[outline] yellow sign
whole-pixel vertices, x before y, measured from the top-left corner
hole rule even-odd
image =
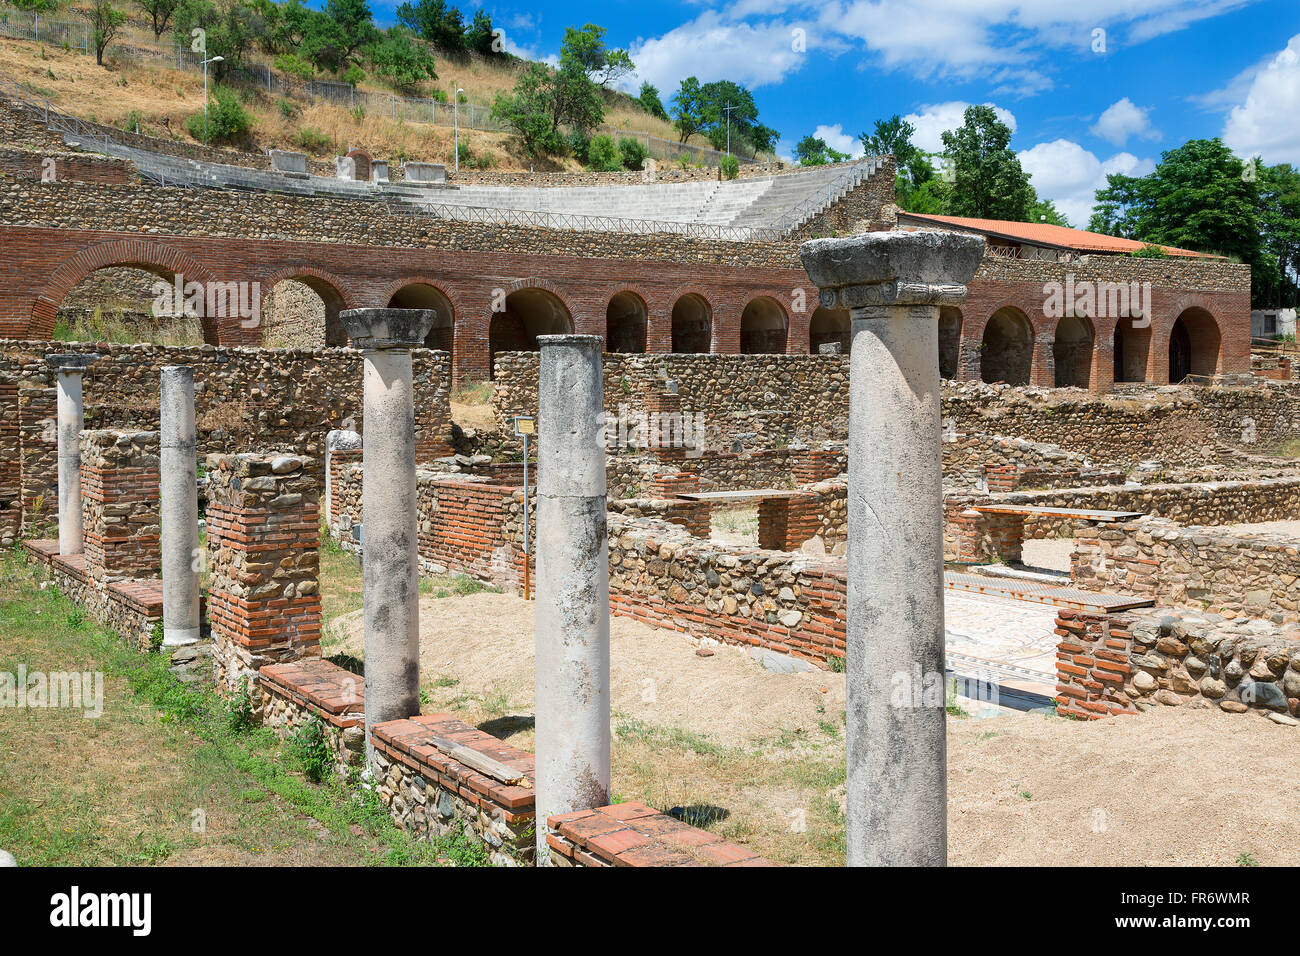
[[[530,435],[535,433],[535,422],[533,418],[525,417],[517,417],[514,419],[515,425],[515,435]]]

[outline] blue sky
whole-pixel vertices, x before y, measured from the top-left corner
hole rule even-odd
[[[1086,227],[1093,192],[1112,170],[1137,175],[1150,171],[1161,154],[1190,138],[1220,136],[1240,155],[1300,165],[1300,3],[1295,0],[760,0],[658,0],[621,0],[513,3],[508,0],[468,0],[458,4],[468,19],[478,5],[486,6],[514,52],[542,60],[557,54],[565,26],[594,22],[607,28],[609,43],[630,49],[639,73],[626,84],[634,91],[645,78],[660,87],[666,104],[681,78],[731,79],[753,88],[763,122],[780,130],[783,156],[803,134],[816,133],[841,150],[856,149],[856,135],[878,119],[900,112],[916,125],[918,145],[938,150],[940,131],[959,123],[965,104],[992,103],[1014,130],[1012,143],[1040,194],[1054,200],[1075,226]],[[375,4],[376,19],[391,20],[393,4]]]

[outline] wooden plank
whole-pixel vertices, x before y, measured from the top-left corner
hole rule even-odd
[[[974,505],[974,510],[982,513],[1053,517],[1063,517],[1076,518],[1106,523],[1122,521],[1143,517],[1144,513],[1138,512],[1064,508],[1047,506],[997,505]]]
[[[527,787],[532,786],[527,778],[518,770],[468,747],[445,738],[432,737],[426,742],[466,766],[508,785]]]

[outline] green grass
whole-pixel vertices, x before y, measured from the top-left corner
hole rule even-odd
[[[104,673],[104,716],[88,720],[77,710],[0,709],[0,738],[6,769],[0,776],[0,843],[24,865],[153,865],[167,861],[289,865],[481,865],[487,861],[482,845],[461,838],[420,842],[397,827],[377,797],[337,780],[314,784],[308,777],[310,750],[281,741],[268,729],[248,726],[239,701],[228,703],[206,682],[183,683],[169,671],[167,658],[134,652],[114,632],[92,623],[52,585],[40,588],[37,570],[15,551],[0,557],[0,670],[90,670]]]

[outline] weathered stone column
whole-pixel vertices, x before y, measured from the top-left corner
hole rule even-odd
[[[61,554],[78,554],[84,551],[81,493],[81,469],[80,436],[83,429],[84,415],[82,392],[82,379],[85,369],[100,357],[95,354],[57,354],[46,357],[49,364],[56,370],[57,402],[59,549]]]
[[[825,308],[851,308],[847,596],[847,852],[849,865],[942,865],[946,863],[946,763],[940,387],[938,364],[939,305],[960,303],[984,251],[982,237],[944,232],[904,232],[815,240],[801,245],[801,258]]]
[[[193,369],[188,367],[164,367],[161,372],[160,405],[160,484],[161,566],[163,593],[163,646],[177,646],[197,642],[200,638],[200,597],[198,557],[199,551],[196,439]]]
[[[549,860],[545,821],[552,815],[608,805],[610,780],[609,597],[601,336],[550,335],[537,338],[541,349],[538,392],[539,428],[536,558],[535,669],[537,859],[540,866]]]
[[[374,751],[370,730],[377,723],[419,715],[419,669],[417,497],[414,416],[414,389],[411,350],[421,345],[436,316],[432,310],[358,309],[339,313],[354,346],[362,351],[364,363],[362,530],[367,765]]]

